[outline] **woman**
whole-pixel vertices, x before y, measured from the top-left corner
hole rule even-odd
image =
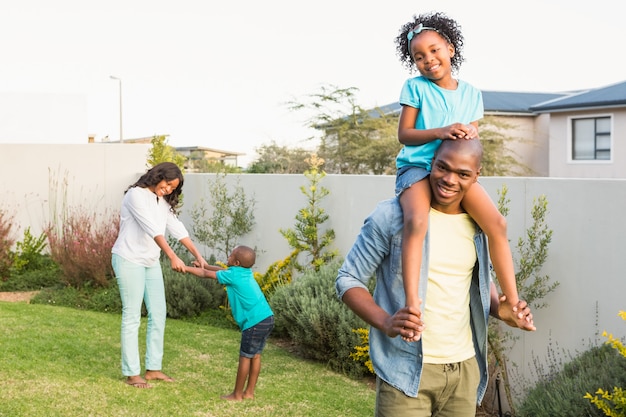
[[[126,190],[121,206],[119,235],[112,249],[112,264],[119,287],[122,304],[121,336],[122,372],[126,377],[126,383],[136,388],[150,388],[149,380],[175,381],[162,371],[163,344],[166,319],[166,305],[163,276],[159,259],[162,250],[169,259],[172,269],[179,272],[184,272],[185,265],[168,244],[165,235],[166,230],[173,237],[182,243],[203,267],[208,265],[192,242],[186,229],[176,215],[176,210],[184,181],[182,173],[174,163],[163,162],[150,169]],[[148,315],[146,340],[145,377],[140,376],[141,367],[138,344],[138,332],[140,324],[142,302],[145,302]]]

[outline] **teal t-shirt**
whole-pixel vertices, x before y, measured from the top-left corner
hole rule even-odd
[[[216,271],[217,279],[219,283],[226,286],[227,294],[233,316],[236,322],[242,331],[247,329],[257,324],[263,320],[273,315],[271,308],[254,277],[251,269],[235,266],[231,266],[224,270]]]
[[[468,124],[483,118],[484,108],[481,91],[462,80],[458,80],[457,90],[449,90],[441,88],[433,82],[422,76],[407,79],[401,91],[399,103],[404,106],[408,106],[419,109],[415,129],[429,129],[447,126],[454,123]],[[397,169],[406,166],[416,166],[424,168],[430,171],[432,160],[441,140],[437,140],[421,145],[404,145],[396,158]]]

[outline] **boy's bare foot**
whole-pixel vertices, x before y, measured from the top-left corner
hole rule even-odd
[[[254,398],[254,394],[248,394],[244,393],[243,398],[245,401],[246,399],[253,400]]]
[[[155,380],[169,382],[174,382],[175,380],[161,371],[146,370],[145,379],[148,380]]]
[[[153,387],[149,384],[148,384],[146,380],[137,375],[138,376],[129,376],[125,381],[125,383],[133,387],[137,388],[148,389]]]
[[[234,392],[227,395],[223,395],[219,398],[226,400],[231,401],[242,401],[243,399],[243,397],[236,396]]]

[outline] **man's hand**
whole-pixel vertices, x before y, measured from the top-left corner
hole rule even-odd
[[[393,315],[388,317],[385,321],[383,329],[386,335],[392,338],[399,335],[406,340],[411,340],[420,335],[424,331],[425,326],[421,318],[421,311],[414,307],[403,307]]]
[[[516,327],[528,331],[535,331],[536,327],[534,326],[533,317],[530,307],[527,305],[526,301],[520,300],[517,304],[513,306],[506,300],[506,296],[502,295],[499,300],[498,313],[499,318],[511,327]]]

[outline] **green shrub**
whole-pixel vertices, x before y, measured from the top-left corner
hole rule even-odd
[[[30,232],[30,228],[26,228],[23,240],[16,242],[16,247],[15,252],[11,252],[12,264],[9,270],[9,276],[4,280],[0,280],[0,290],[5,291],[27,291],[40,290],[44,288],[56,286],[60,283],[60,271],[58,266],[48,254],[44,254],[46,236],[44,232],[36,239]]]
[[[317,271],[310,269],[289,285],[279,287],[269,300],[276,317],[275,336],[289,336],[302,357],[327,363],[331,369],[341,372],[353,377],[360,377],[366,374],[367,370],[363,364],[354,360],[349,356],[356,346],[360,344],[359,335],[352,330],[365,327],[365,323],[344,305],[336,296],[334,282],[341,263],[338,259],[323,266]]]
[[[593,347],[574,358],[563,366],[562,371],[546,373],[540,376],[539,381],[526,397],[521,405],[517,408],[519,417],[545,417],[564,416],[573,417],[604,416],[603,412],[599,410],[583,396],[588,392],[595,392],[600,386],[606,390],[611,389],[615,386],[626,386],[626,359],[608,345],[604,345],[597,347]]]
[[[619,387],[615,385],[610,393],[606,387],[598,389],[593,396],[588,391],[584,397],[592,403],[607,416],[614,417],[626,417],[626,389]],[[603,336],[607,338],[606,344],[609,345],[619,353],[622,357],[626,358],[626,345],[620,340],[603,330]],[[626,311],[620,311],[619,316],[626,321]]]
[[[114,279],[112,284],[105,288],[97,288],[93,290],[86,304],[87,309],[100,312],[117,313],[121,314],[122,310],[122,304],[118,285]]]
[[[26,270],[19,274],[13,274],[4,282],[0,281],[0,291],[34,291],[57,286],[60,284],[61,277],[59,267],[49,258],[49,265],[41,268],[42,269],[30,270]]]
[[[86,289],[79,289],[68,286],[55,288],[45,288],[39,292],[36,296],[31,299],[30,304],[45,304],[86,310],[90,303],[90,299],[92,295],[88,293]]]
[[[222,286],[213,280],[207,279],[201,279],[191,275],[182,274],[174,271],[169,267],[169,263],[165,262],[162,266],[164,279],[168,316],[175,319],[199,316],[205,310],[218,308],[222,305],[225,299],[225,292]]]
[[[76,288],[69,286],[44,287],[40,292],[31,299],[30,304],[44,304],[67,307],[84,310],[113,313],[121,313],[122,309],[118,286],[112,283],[107,288],[86,286],[82,288]]]

